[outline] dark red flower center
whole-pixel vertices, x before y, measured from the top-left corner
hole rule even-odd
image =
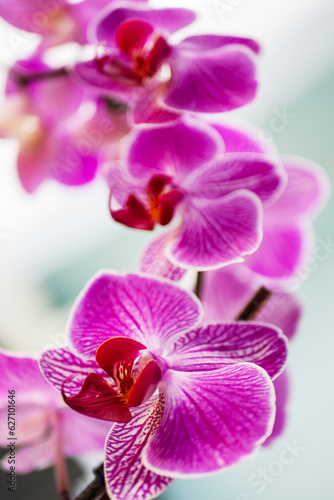
[[[153,230],[155,224],[166,225],[172,220],[177,206],[183,198],[183,193],[177,188],[172,185],[171,181],[171,177],[162,174],[152,177],[146,189],[147,202],[145,206],[134,194],[129,196],[125,205],[121,210],[110,210],[113,219],[129,227],[147,230]]]
[[[116,43],[123,53],[131,59],[135,73],[141,78],[153,76],[157,71],[170,52],[170,48],[166,41],[159,33],[155,32],[153,26],[142,20],[131,20],[122,23],[118,28],[116,34]]]
[[[147,351],[146,346],[135,340],[125,337],[115,337],[106,341],[97,349],[96,360],[100,366],[117,384],[118,391],[108,383],[104,377],[95,373],[88,374],[79,393],[73,396],[66,396],[64,387],[63,394],[65,402],[73,409],[88,416],[118,422],[127,422],[131,420],[131,414],[128,408],[138,406],[147,401],[154,393],[162,376],[161,370],[158,364]]]

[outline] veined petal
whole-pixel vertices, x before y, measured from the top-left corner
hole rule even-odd
[[[262,210],[260,200],[252,192],[240,190],[220,198],[211,200],[201,199],[194,200],[184,208],[183,221],[178,234],[175,240],[168,249],[167,256],[177,265],[184,268],[193,268],[205,270],[216,268],[235,262],[243,262],[243,256],[256,250],[261,240],[262,234],[261,222],[262,218]]]
[[[205,51],[186,48],[182,48],[182,42],[179,46],[175,46],[169,60],[171,71],[171,77],[164,99],[165,104],[177,109],[199,112],[219,112],[228,111],[244,105],[252,101],[256,95],[257,84],[255,72],[254,55],[251,50],[241,45],[225,45],[220,48]]]
[[[40,391],[42,395],[42,401],[48,394],[52,395],[53,391],[40,372],[37,359],[12,351],[8,351],[0,348],[0,364],[1,378],[0,393],[4,392],[7,394],[8,389],[20,390],[22,395],[25,391],[27,393],[34,388],[36,392]]]
[[[62,393],[65,403],[71,408],[79,413],[92,417],[113,422],[129,422],[131,419],[131,414],[126,405],[124,397],[106,382],[104,378],[95,373],[90,373],[86,378],[78,394],[70,396],[66,395],[66,380],[62,387]]]
[[[160,235],[151,242],[145,250],[141,258],[139,269],[144,272],[153,275],[167,278],[174,281],[180,281],[187,271],[172,264],[165,256],[165,251],[170,241],[174,239],[176,235],[176,230],[172,231],[168,231]]]
[[[112,47],[116,45],[115,35],[118,27],[124,22],[132,20],[141,20],[146,21],[152,25],[156,31],[166,38],[167,38],[174,32],[186,26],[194,21],[196,17],[195,13],[191,10],[178,8],[154,9],[144,9],[118,8],[113,10],[98,21],[95,31],[95,35],[98,42],[107,46]]]
[[[107,377],[106,372],[92,359],[84,359],[86,358],[76,356],[69,348],[60,348],[46,351],[42,355],[39,362],[40,369],[47,381],[57,390],[61,393],[63,384],[66,382],[66,391],[67,395],[76,395],[80,390],[84,381],[89,374],[93,372],[105,377]]]
[[[176,122],[163,126],[139,130],[131,134],[125,161],[128,166],[130,174],[135,177],[142,178],[150,177],[155,174],[163,173],[174,178],[179,182],[193,171],[211,160],[218,154],[223,152],[223,142],[216,131],[209,126],[193,119],[183,118]]]
[[[165,474],[171,477],[195,477],[221,470],[238,462],[246,456],[252,453],[271,431],[275,411],[273,386],[266,372],[257,366],[249,363],[242,363],[220,369],[201,372],[177,372],[169,369],[165,374],[161,388],[165,398],[165,408],[158,429],[143,451],[142,459],[145,466],[158,474]]]
[[[264,202],[274,197],[277,192],[281,187],[285,180],[285,173],[281,167],[280,163],[263,154],[235,153],[226,153],[219,160],[195,173],[191,178],[187,179],[187,191],[196,196],[202,196],[208,198],[218,198],[239,189],[246,189],[253,192]]]
[[[287,357],[287,341],[281,331],[269,325],[245,322],[206,325],[186,333],[179,337],[169,349],[169,354],[165,354],[168,365],[173,369],[183,371],[201,371],[221,368],[226,365],[244,362],[254,363],[266,370],[272,379],[276,378],[283,370]]]
[[[70,337],[75,348],[79,353],[89,357],[95,357],[96,349],[105,341],[112,337],[123,336],[129,337],[142,343],[150,350],[159,351],[164,343],[172,336],[199,324],[202,314],[199,302],[194,295],[178,288],[169,282],[143,276],[133,275],[121,275],[109,272],[105,272],[95,277],[87,286],[75,305],[70,325]]]
[[[148,469],[142,464],[141,457],[141,452],[154,433],[160,421],[163,410],[164,403],[162,398],[158,396],[132,411],[132,419],[130,423],[126,424],[115,424],[112,428],[107,438],[105,451],[106,451],[105,471],[107,487],[107,491],[110,497],[115,500],[149,500],[157,496],[164,491],[173,480],[168,477],[158,475]]]

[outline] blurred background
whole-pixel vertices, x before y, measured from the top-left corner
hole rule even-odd
[[[101,268],[111,268],[125,271],[134,270],[141,250],[150,238],[149,234],[128,229],[111,221],[107,210],[108,194],[105,185],[99,180],[82,188],[70,189],[52,182],[44,183],[33,196],[26,194],[18,182],[15,165],[18,144],[13,140],[0,140],[0,345],[7,348],[39,352],[45,348],[63,344],[67,316],[74,299],[88,279]],[[332,199],[316,221],[316,246],[323,248],[325,256],[320,262],[315,256],[306,263],[301,276],[301,286],[297,293],[302,303],[304,311],[298,334],[291,347],[289,367],[292,383],[288,423],[284,435],[270,446],[261,450],[255,458],[218,476],[195,480],[177,480],[162,496],[162,500],[253,500],[259,498],[266,500],[312,500],[316,498],[330,500],[334,498],[333,476],[334,420],[333,362],[334,342],[332,308],[334,304],[334,203]],[[245,118],[261,128],[263,139],[272,137],[281,153],[304,156],[323,166],[334,184],[334,4],[332,0],[180,0],[167,2],[152,0],[151,6],[180,6],[195,8],[199,13],[199,20],[194,28],[184,30],[184,35],[193,31],[248,36],[259,41],[263,48],[259,64],[260,89],[257,100],[252,104],[229,115]],[[38,40],[30,33],[19,47],[12,41],[16,30],[5,23],[0,22],[0,82],[2,90],[7,67],[17,59],[31,53]],[[15,500],[31,498],[52,500],[56,498],[53,488],[51,471],[44,471],[28,477],[19,477]],[[80,489],[83,470],[89,471],[101,458],[93,456],[70,466],[74,488]],[[12,498],[0,479],[0,498]],[[285,450],[292,450],[289,464],[281,462]]]

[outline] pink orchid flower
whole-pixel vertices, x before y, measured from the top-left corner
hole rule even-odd
[[[259,51],[259,46],[254,40],[229,36],[211,35],[198,35],[189,37],[176,44],[171,43],[169,39],[176,31],[194,22],[195,14],[190,10],[173,8],[165,9],[131,8],[119,7],[97,18],[94,32],[96,40],[104,49],[93,59],[76,65],[76,71],[84,81],[105,91],[130,105],[135,123],[163,122],[176,119],[180,110],[188,110],[198,112],[218,112],[231,110],[249,103],[255,96],[257,85],[254,60]]]
[[[262,237],[262,204],[268,203],[277,196],[284,180],[284,173],[278,162],[262,154],[254,155],[224,152],[224,142],[213,128],[189,117],[184,117],[171,124],[136,130],[130,134],[121,154],[120,166],[112,164],[107,173],[107,178],[111,191],[111,215],[116,221],[133,228],[151,230],[157,225],[165,226],[176,219],[182,220],[168,234],[165,251],[168,258],[172,263],[182,268],[210,269],[236,262],[242,261],[244,256],[255,251],[259,245]]]
[[[1,429],[9,429],[8,412],[8,391],[15,391],[15,412],[14,416],[15,424],[11,421],[12,437],[16,437],[16,459],[15,468],[17,473],[27,473],[57,464],[65,457],[79,456],[86,452],[93,450],[102,450],[109,427],[103,422],[87,418],[74,412],[64,405],[62,399],[45,379],[40,371],[37,359],[27,356],[21,356],[16,353],[0,350],[0,363],[1,373],[0,392],[1,396],[0,415]],[[8,442],[6,433],[2,431],[0,445],[6,447]],[[7,470],[9,469],[8,456],[2,459],[1,466]],[[81,439],[84,434],[85,439]]]
[[[9,23],[17,28],[33,33],[40,34],[43,38],[40,48],[45,48],[67,42],[76,42],[82,44],[88,43],[87,32],[87,27],[94,16],[106,6],[115,0],[84,0],[75,3],[68,0],[50,0],[46,1],[34,0],[0,0],[0,15]]]
[[[286,339],[277,328],[257,323],[230,323],[199,326],[202,314],[200,302],[194,295],[178,288],[170,281],[135,275],[122,275],[104,271],[89,283],[75,305],[69,325],[70,348],[46,351],[42,356],[40,366],[47,379],[60,391],[69,406],[79,412],[114,422],[106,442],[105,473],[108,493],[114,500],[147,500],[160,494],[174,478],[203,476],[223,469],[238,462],[257,448],[271,432],[275,410],[272,380],[282,371],[287,355]],[[96,369],[92,369],[92,363],[96,363]]]
[[[103,148],[107,143],[109,150],[109,156],[114,157],[112,147],[116,148],[114,143],[129,131],[125,113],[110,113],[105,100],[92,98],[65,73],[49,77],[48,73],[54,72],[37,58],[16,63],[9,73],[7,84],[7,100],[0,116],[0,137],[13,137],[19,139],[19,151],[17,161],[18,174],[24,189],[30,193],[34,192],[44,180],[52,179],[69,186],[76,186],[86,184],[94,179],[99,165],[103,158]],[[87,117],[83,112],[86,104],[90,106],[91,110]]]
[[[263,204],[263,236],[258,248],[248,254],[244,254],[244,264],[254,275],[254,279],[260,278],[260,286],[266,283],[269,288],[285,289],[291,282],[291,278],[297,275],[307,256],[311,254],[313,247],[313,238],[312,221],[325,204],[328,198],[329,186],[329,179],[321,167],[303,158],[288,156],[280,157],[271,145],[264,146],[260,138],[259,131],[244,125],[232,126],[220,123],[209,123],[219,133],[224,142],[225,156],[238,158],[238,154],[251,165],[254,160],[258,161],[261,157],[267,161],[278,162],[283,168],[286,175],[286,183],[276,197],[270,199]],[[176,237],[172,231],[161,235],[151,242],[141,259],[140,269],[144,272],[173,279],[177,279],[184,274],[183,265],[174,258],[169,249],[171,242]],[[255,190],[244,177],[236,187]],[[221,181],[222,171],[219,178],[214,172],[211,185]],[[212,173],[208,169],[207,178]],[[198,251],[197,244],[193,247]],[[224,175],[229,176],[228,170]],[[261,181],[266,182],[264,176]]]

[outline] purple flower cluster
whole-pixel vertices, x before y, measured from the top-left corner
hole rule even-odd
[[[41,468],[58,461],[60,452],[71,457],[105,445],[105,476],[107,493],[113,500],[148,500],[159,495],[175,478],[204,476],[234,465],[283,431],[288,384],[286,375],[273,382],[283,371],[287,356],[287,338],[294,336],[300,315],[300,305],[287,290],[313,245],[310,222],[326,200],[328,181],[319,167],[301,158],[279,156],[274,147],[263,146],[255,129],[229,123],[227,112],[253,101],[257,91],[256,62],[260,46],[252,39],[218,35],[192,35],[175,44],[173,34],[196,20],[193,11],[180,8],[151,9],[145,1],[121,3],[110,0],[51,0],[45,4],[35,0],[0,0],[0,15],[13,26],[40,35],[40,44],[29,58],[18,61],[9,69],[6,87],[7,101],[0,118],[0,136],[19,139],[18,174],[25,191],[32,193],[48,178],[69,186],[83,185],[101,175],[110,189],[109,207],[112,220],[134,229],[151,231],[163,227],[142,255],[137,275],[102,271],[90,281],[75,304],[68,326],[69,345],[44,352],[38,359],[0,352],[2,379],[0,390],[5,393],[9,385],[20,393],[21,436],[20,473]],[[263,285],[273,292],[253,321],[236,321],[241,311]],[[77,44],[81,57],[69,65],[50,66],[49,51],[69,42]],[[202,287],[197,296],[177,283],[190,271],[200,272]],[[0,418],[4,418],[6,407],[0,406]]]

